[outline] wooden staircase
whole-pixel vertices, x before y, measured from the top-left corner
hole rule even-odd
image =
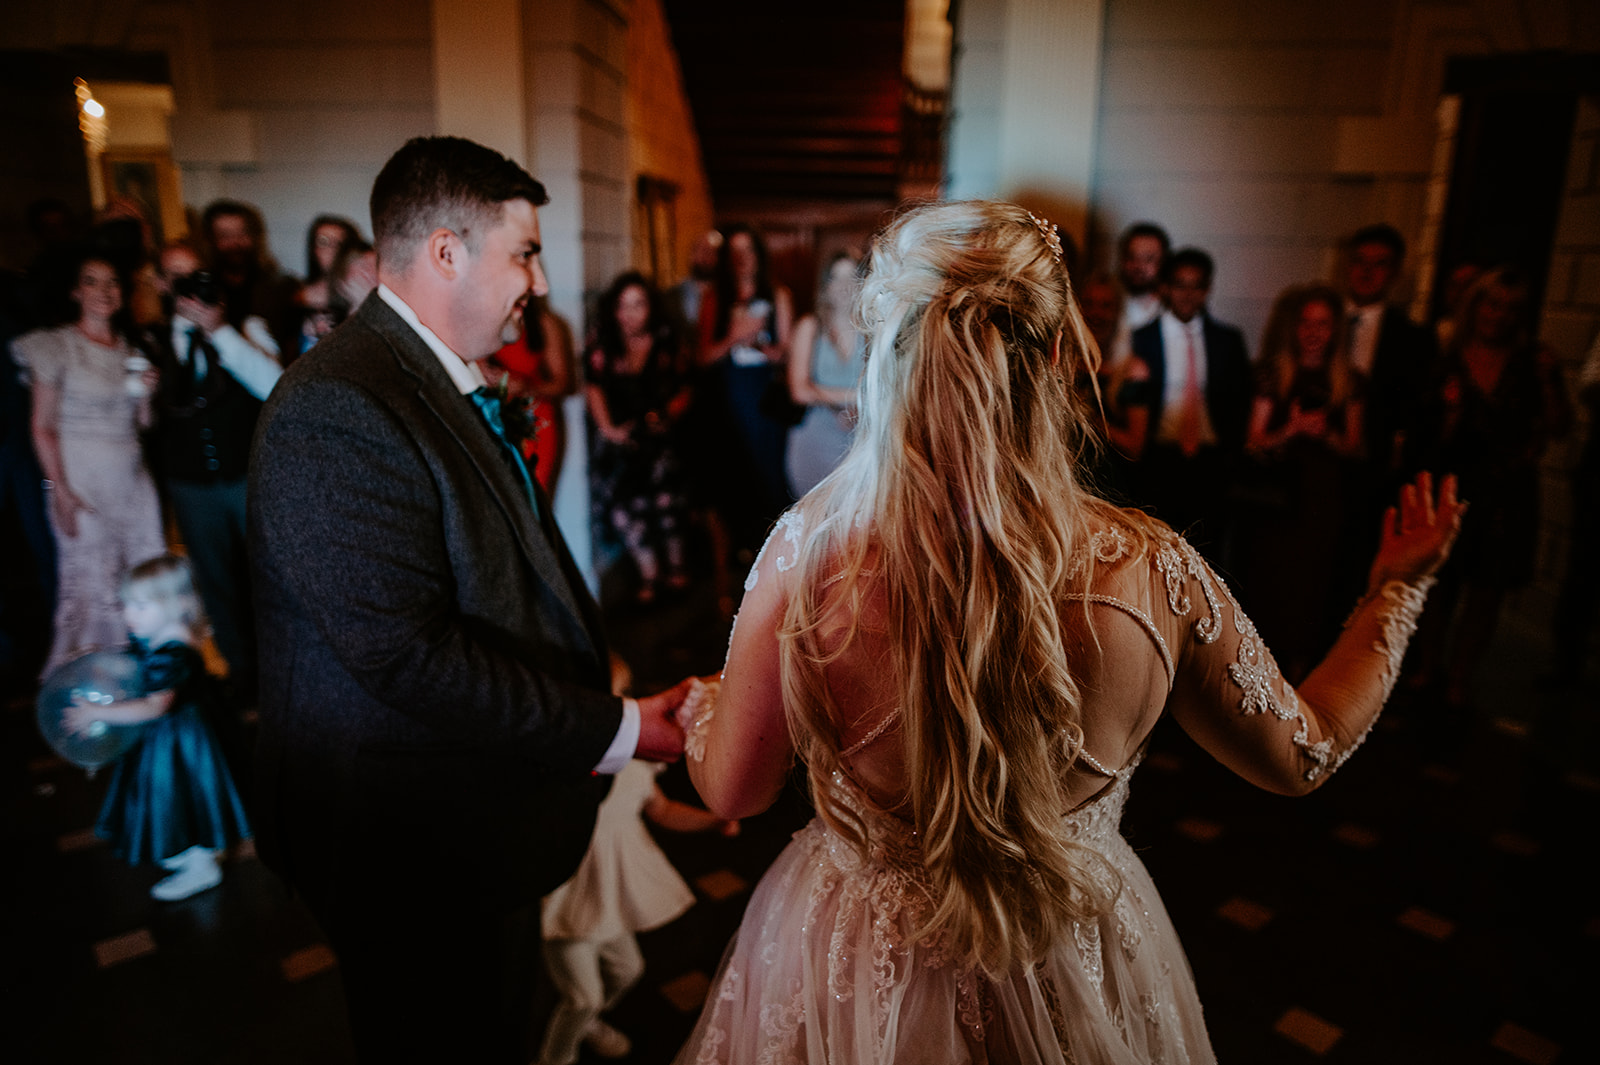
[[[809,0],[803,3],[766,3],[761,0],[666,0],[665,6],[701,142],[704,160],[718,214],[764,212],[763,208],[845,202],[891,204],[898,199],[902,166],[904,0]]]

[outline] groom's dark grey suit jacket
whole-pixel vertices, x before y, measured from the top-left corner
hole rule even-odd
[[[542,502],[542,523],[496,439],[420,337],[374,292],[354,315],[286,372],[261,415],[251,467],[249,531],[260,640],[261,692],[257,832],[263,860],[315,898],[392,883],[397,890],[438,892],[493,907],[527,905],[570,875],[581,858],[611,778],[591,774],[619,730],[621,701],[610,694],[608,653],[598,612]]]

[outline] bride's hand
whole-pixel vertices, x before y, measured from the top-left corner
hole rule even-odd
[[[686,680],[666,691],[638,699],[641,721],[641,726],[635,756],[647,760],[663,762],[676,762],[683,752],[684,730],[677,720],[677,712],[690,691],[690,682]]]
[[[1457,479],[1453,474],[1443,479],[1436,502],[1431,474],[1424,470],[1413,484],[1407,484],[1401,491],[1399,506],[1389,508],[1385,513],[1380,545],[1371,570],[1370,588],[1376,589],[1392,579],[1410,584],[1434,574],[1445,562],[1459,532],[1467,504],[1456,499]]]

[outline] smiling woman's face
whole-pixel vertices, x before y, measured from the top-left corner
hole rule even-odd
[[[1297,352],[1303,358],[1320,358],[1325,354],[1334,334],[1335,320],[1335,310],[1320,299],[1313,299],[1305,304],[1300,314],[1296,330]]]
[[[114,268],[107,261],[91,260],[83,265],[79,272],[77,285],[71,294],[79,306],[82,320],[107,321],[124,305],[120,281]]]

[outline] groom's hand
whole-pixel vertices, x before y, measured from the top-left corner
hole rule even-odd
[[[675,712],[687,697],[690,681],[686,679],[670,689],[654,695],[638,699],[641,721],[640,733],[635,757],[660,762],[675,762],[682,756],[684,744],[684,731],[677,723]]]

